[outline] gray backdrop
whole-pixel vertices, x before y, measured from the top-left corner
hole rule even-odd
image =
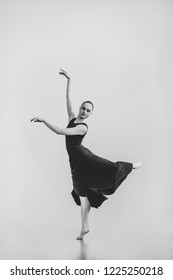
[[[172,181],[172,107],[173,19],[173,1],[165,0],[89,0],[85,1],[77,0],[70,1],[50,0],[0,0],[1,34],[1,65],[2,89],[0,95],[0,127],[1,131],[0,144],[1,163],[0,188],[0,259],[173,259],[173,225],[172,221],[173,207],[172,198],[173,194]],[[141,160],[144,166],[139,170],[133,171],[112,197],[107,200],[99,210],[92,209],[90,220],[91,231],[83,243],[75,240],[80,230],[80,208],[75,205],[71,197],[72,184],[64,136],[55,135],[42,124],[29,122],[32,117],[41,117],[61,127],[67,126],[67,116],[65,102],[65,90],[66,82],[64,77],[58,75],[59,67],[67,70],[72,78],[71,93],[76,113],[82,100],[92,100],[96,108],[88,121],[89,131],[83,143],[96,154],[114,161],[122,160],[132,162]]]

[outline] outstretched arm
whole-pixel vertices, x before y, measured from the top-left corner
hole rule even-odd
[[[85,134],[87,130],[86,126],[81,124],[71,128],[61,128],[51,124],[45,120],[41,118],[34,118],[30,120],[32,121],[30,122],[41,122],[45,124],[48,128],[57,134],[62,135],[81,135]]]
[[[67,109],[69,120],[69,121],[75,117],[75,115],[73,111],[71,98],[70,93],[70,78],[67,73],[68,72],[63,71],[65,70],[59,69],[62,70],[58,73],[66,77],[67,81],[66,94],[66,99]]]

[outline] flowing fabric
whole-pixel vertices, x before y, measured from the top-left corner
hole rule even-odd
[[[108,198],[104,195],[112,195],[115,191],[126,178],[128,174],[132,171],[133,166],[132,163],[124,162],[121,161],[115,162],[110,161],[104,158],[98,156],[94,154],[88,149],[82,145],[82,141],[87,132],[83,135],[78,135],[66,136],[66,148],[68,153],[71,170],[73,185],[73,189],[72,193],[73,198],[77,205],[81,205],[80,200],[80,196],[87,197],[90,203],[91,207],[97,208]],[[83,123],[75,123],[76,117],[69,122],[68,128],[74,127],[78,125],[84,125],[88,128],[87,124]]]

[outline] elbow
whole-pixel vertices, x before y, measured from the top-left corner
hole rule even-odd
[[[56,134],[61,135],[65,135],[64,129],[59,128],[56,130]]]
[[[55,132],[57,135],[61,135],[62,134],[60,130],[58,129],[59,130],[55,130]]]

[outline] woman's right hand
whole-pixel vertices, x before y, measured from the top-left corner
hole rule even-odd
[[[70,78],[67,73],[67,72],[61,69],[60,69],[59,73],[60,75],[64,75],[67,79],[71,79]]]
[[[36,117],[36,118],[31,119],[30,121],[33,122],[44,122],[44,119]]]

